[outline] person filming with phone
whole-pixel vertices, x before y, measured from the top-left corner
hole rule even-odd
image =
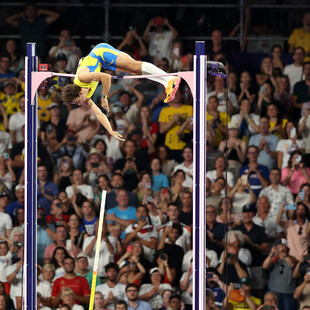
[[[278,306],[278,298],[275,292],[270,291],[266,293],[264,297],[264,304],[260,306],[257,310],[279,310]]]
[[[310,269],[308,266],[306,269],[306,272],[303,278],[303,282],[297,287],[294,293],[294,298],[298,300],[300,305],[300,309],[304,309],[303,307],[310,304]]]

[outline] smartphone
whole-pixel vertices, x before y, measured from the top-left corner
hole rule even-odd
[[[242,185],[246,185],[248,181],[248,176],[245,174],[241,176],[241,181]]]
[[[150,189],[151,187],[151,183],[150,182],[146,182],[145,184],[145,188]]]
[[[263,93],[265,93],[266,89],[266,87],[265,86],[261,86],[259,91]]]
[[[3,152],[4,159],[7,159],[5,160],[9,159],[9,154],[5,152],[4,154]]]
[[[275,310],[275,307],[272,305],[264,305],[263,308],[263,310]]]
[[[285,205],[285,210],[296,210],[297,206],[296,204],[289,204]]]
[[[179,47],[174,47],[173,50],[173,54],[178,57],[180,54],[180,52]]]
[[[67,139],[69,139],[67,140],[73,142],[77,141],[77,137],[75,136],[69,135]]]
[[[207,273],[207,279],[212,279],[213,277],[213,273]]]
[[[168,227],[173,225],[173,224],[170,220],[166,225],[167,227],[168,225]]]
[[[306,268],[306,274],[310,275],[310,268],[308,268],[310,267]],[[308,255],[309,255],[309,254],[308,253]],[[306,254],[306,256],[307,256],[307,255]]]
[[[72,247],[72,243],[71,239],[67,239],[66,242],[66,249],[69,251],[71,251]]]
[[[96,168],[100,166],[100,163],[91,163],[91,167]]]
[[[140,221],[145,221],[146,220],[146,216],[141,216],[140,219]]]
[[[302,157],[301,155],[297,155],[295,159],[295,161],[299,163],[300,161],[301,163]]]
[[[160,257],[161,259],[165,261],[166,259],[167,261],[167,258],[165,254],[161,254]]]
[[[117,105],[116,107],[112,107],[112,113],[119,113],[120,111],[120,109]]]
[[[147,202],[152,202],[153,201],[153,197],[152,196],[148,196],[146,199]]]
[[[299,196],[301,200],[304,200],[304,191],[302,188],[299,192]]]
[[[63,44],[64,42],[64,46],[72,46],[73,44],[73,42],[69,40],[64,40]]]
[[[51,133],[53,130],[53,126],[52,125],[48,125],[47,128],[47,133]]]
[[[128,245],[126,249],[127,253],[128,252],[132,251],[132,245]]]
[[[294,127],[290,129],[290,137],[293,138],[296,136],[296,128]]]
[[[237,289],[241,289],[242,286],[238,283],[233,283],[233,288],[239,290]]]

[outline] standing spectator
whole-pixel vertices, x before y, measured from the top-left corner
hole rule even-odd
[[[117,264],[113,263],[110,263],[105,266],[105,271],[107,279],[107,282],[96,287],[96,292],[101,292],[104,298],[104,305],[107,309],[114,310],[114,303],[120,300],[124,299],[126,286],[124,284],[118,283],[118,278],[119,268]]]
[[[253,102],[256,96],[256,92],[254,88],[251,84],[251,76],[249,72],[247,71],[242,71],[241,76],[240,74],[240,79],[239,90],[237,87],[237,91],[236,93],[238,101],[238,102],[242,102],[243,99],[248,99],[248,100],[250,104],[250,107]]]
[[[211,60],[215,60],[215,57],[219,54],[224,54],[225,55],[227,51],[224,44],[223,43],[223,38],[222,31],[218,30],[219,29],[214,29],[211,34],[211,41],[209,45],[207,46],[206,51]]]
[[[130,224],[134,224],[137,219],[136,214],[136,208],[129,205],[129,201],[127,191],[123,189],[122,189],[120,190],[119,190],[116,197],[116,201],[118,205],[111,209],[107,210],[106,219],[108,224],[108,228],[110,228],[111,227],[113,222],[114,222],[120,225],[123,231],[121,236],[123,240],[125,236],[125,230]]]
[[[78,64],[79,59],[82,57],[82,52],[80,48],[76,46],[75,42],[72,38],[70,31],[67,29],[62,29],[59,36],[59,41],[58,45],[52,46],[53,47],[49,50],[48,57],[48,62],[53,63],[55,59],[56,59],[58,55],[63,54],[65,55],[67,59],[67,63],[65,69],[67,72],[71,73],[75,72]],[[56,70],[58,69],[57,67]]]
[[[307,56],[309,56],[310,48],[310,43],[309,45],[310,37],[310,14],[309,12],[305,12],[303,16],[302,22],[303,26],[302,28],[298,28],[294,29],[288,40],[289,48],[289,53],[293,53],[294,48],[301,47],[305,50],[306,57]]]
[[[285,66],[283,74],[287,76],[288,76],[289,80],[290,88],[290,93],[293,93],[293,91],[295,84],[303,79],[303,63],[305,56],[305,50],[301,47],[296,47],[293,52],[293,53],[292,57],[294,61],[292,64]]]
[[[293,90],[293,99],[294,113],[294,117],[299,118],[300,116],[300,111],[302,117],[307,115],[305,114],[310,110],[310,105],[309,103],[310,99],[310,95],[308,91],[310,84],[310,62],[304,62],[303,65],[303,71],[305,78],[305,79],[296,83]]]
[[[25,123],[25,96],[21,96],[19,99],[19,105],[20,111],[19,111],[12,115],[9,121],[9,127],[12,143],[13,145],[24,141],[22,134],[23,127]]]
[[[298,202],[296,208],[294,212],[294,219],[282,220],[282,216],[285,209],[285,205],[283,205],[277,217],[277,224],[281,226],[286,230],[287,234],[287,243],[290,250],[290,254],[298,260],[300,260],[302,256],[306,254],[308,249],[309,241],[310,237],[309,234],[310,226],[308,220],[307,222],[309,212],[308,208],[304,204],[300,202]]]
[[[208,93],[208,99],[211,97],[216,96],[218,99],[218,112],[224,112],[229,114],[230,116],[236,112],[238,108],[238,102],[235,94],[229,91],[228,92],[228,101],[226,104],[226,94],[225,79],[221,77],[217,76],[216,75],[214,82],[214,91]],[[228,106],[227,108],[225,107]]]
[[[189,117],[193,116],[193,110],[192,106],[186,105],[183,104],[183,91],[180,87],[174,99],[170,102],[168,107],[165,107],[161,110],[159,118],[159,130],[161,134],[165,134],[165,145],[170,149],[170,153],[173,158],[178,162],[183,162],[182,153],[184,148],[186,144],[178,138],[177,133],[182,123]]]
[[[279,310],[287,310],[296,309],[293,294],[296,286],[295,281],[292,276],[294,268],[297,262],[295,257],[289,254],[289,249],[287,243],[285,239],[280,239],[280,244],[273,246],[268,256],[263,263],[263,268],[271,271],[270,272],[268,287],[269,289],[277,294],[278,300]]]
[[[28,54],[26,49],[28,42],[37,42],[37,50],[41,60],[45,59],[47,53],[46,48],[47,47],[46,40],[47,38],[46,33],[48,25],[52,24],[58,19],[60,15],[59,13],[41,9],[38,9],[36,5],[32,3],[29,3],[24,6],[24,11],[13,15],[7,18],[6,22],[13,27],[18,28],[21,36],[21,47],[22,45],[24,55]]]
[[[182,185],[185,187],[192,188],[193,186],[193,151],[191,146],[185,146],[183,150],[182,156],[184,159],[184,161],[174,167],[173,172],[177,171],[178,170],[182,170],[185,172],[186,176],[185,180]]]
[[[37,204],[44,208],[46,213],[46,214],[50,214],[50,204],[53,198],[57,196],[58,194],[58,188],[56,184],[48,181],[48,173],[46,167],[42,165],[39,165],[37,170],[38,180],[38,181]]]
[[[280,184],[281,180],[281,172],[279,169],[275,168],[270,171],[269,177],[270,181],[271,184],[267,187],[266,187],[260,192],[259,197],[267,197],[269,200],[271,206],[270,207],[270,211],[269,211],[272,216],[277,216],[283,204],[291,204],[294,202],[292,193],[291,192],[287,187]]]
[[[267,166],[269,170],[276,167],[276,160],[277,156],[276,149],[279,139],[274,135],[269,133],[269,123],[267,117],[261,117],[259,125],[259,134],[255,135],[250,138],[249,145],[254,145],[258,147],[259,151],[259,156],[257,160],[258,164]]]
[[[89,286],[87,280],[83,277],[77,276],[74,272],[75,265],[75,261],[73,257],[69,257],[64,259],[64,265],[65,273],[63,277],[56,279],[53,285],[52,292],[52,304],[55,309],[60,303],[62,292],[64,287],[72,289],[74,293],[73,295],[74,299],[74,303],[81,304],[85,304],[89,303],[90,291]]]
[[[138,298],[139,294],[139,286],[133,283],[131,283],[127,285],[125,290],[127,298],[127,300],[128,310],[135,310],[133,309],[140,310],[150,310],[152,309],[149,303],[146,302]]]
[[[172,46],[172,42],[176,39],[178,35],[178,31],[171,25],[168,19],[158,16],[150,20],[144,32],[143,37],[145,42],[149,43],[149,55],[159,60],[163,58],[171,59]],[[153,26],[155,31],[150,31]],[[167,26],[169,30],[165,30],[165,26]]]

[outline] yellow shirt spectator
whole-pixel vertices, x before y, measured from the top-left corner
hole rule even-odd
[[[3,106],[5,109],[8,116],[12,115],[19,111],[20,111],[19,104],[19,99],[23,94],[24,93],[20,92],[14,95],[7,95],[3,92],[0,92],[0,102],[2,102]]]
[[[289,45],[294,47],[295,48],[299,47],[303,47],[305,51],[306,55],[310,52],[310,32],[305,31],[305,29],[303,28],[297,28],[296,30],[295,28],[289,38],[288,43]],[[306,58],[305,61],[309,61],[309,57]]]
[[[214,146],[216,146],[216,148],[223,139],[224,138],[223,135],[217,126],[213,116],[207,112],[207,117],[206,119],[209,124],[211,124],[211,126],[213,129],[215,133],[215,135]],[[226,126],[227,126],[230,121],[230,116],[225,112],[218,112],[219,114],[219,119],[220,123]]]

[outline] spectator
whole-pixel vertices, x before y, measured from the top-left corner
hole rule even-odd
[[[127,304],[124,300],[117,300],[119,301],[115,302],[115,308],[113,309],[118,310],[126,310],[128,309]]]
[[[64,259],[70,256],[65,248],[64,248],[60,246],[58,247],[56,247],[53,253],[52,258],[50,262],[54,267],[54,276],[53,281],[61,277],[65,274],[64,267]]]
[[[232,214],[233,205],[232,204],[232,199],[228,197],[225,197],[221,199],[219,206],[219,214],[216,218],[217,222],[226,224],[229,228],[230,229],[241,224],[242,220],[241,216],[236,214]]]
[[[9,79],[15,76],[15,72],[14,72],[9,69],[11,64],[10,61],[10,55],[7,53],[0,55],[0,83],[1,89]]]
[[[8,193],[2,193],[4,192],[0,193],[0,236],[5,236],[3,237],[9,238],[11,232],[13,227],[12,226],[12,222],[11,218],[6,212],[6,208],[8,205],[9,199]]]
[[[193,209],[192,196],[192,192],[188,190],[181,192],[181,205],[179,218],[180,222],[186,225],[187,226],[192,227],[193,223]]]
[[[162,173],[169,177],[171,174],[174,168],[174,167],[177,163],[174,159],[170,159],[168,146],[162,145],[158,147],[158,157],[161,161],[161,165]]]
[[[308,305],[310,301],[309,296],[308,289],[309,291],[310,276],[308,272],[304,275],[304,277],[303,282],[297,287],[294,293],[294,298],[299,301],[300,307],[300,309],[305,309],[305,306],[308,308],[306,305]]]
[[[23,12],[18,13],[6,18],[6,22],[13,27],[18,28],[21,36],[21,47],[22,45],[24,55],[28,54],[26,49],[27,45],[27,42],[37,42],[37,49],[39,57],[43,60],[45,59],[47,53],[46,49],[47,45],[46,36],[47,26],[53,23],[60,17],[59,13],[46,10],[40,9],[33,3],[29,3],[25,5]]]
[[[159,308],[161,307],[163,303],[162,296],[162,292],[167,289],[173,290],[170,284],[166,283],[162,283],[162,277],[160,269],[157,267],[155,267],[151,269],[150,270],[151,283],[147,283],[142,285],[139,292],[139,299],[148,302],[152,308]]]
[[[104,306],[104,301],[103,294],[100,292],[95,292],[94,303],[94,308],[92,309],[97,310],[105,310],[106,308]]]
[[[269,133],[270,126],[267,117],[261,117],[259,125],[259,134],[254,135],[250,138],[249,145],[254,145],[258,147],[259,151],[259,156],[257,160],[259,164],[267,166],[269,170],[272,168],[276,167],[276,157],[277,159],[276,147],[279,140],[275,135]]]
[[[4,92],[0,91],[0,99],[2,103],[2,109],[5,114],[3,115],[4,117],[3,121],[6,121],[5,117],[9,117],[16,113],[20,111],[19,100],[20,102],[21,97],[24,97],[24,94],[22,92],[18,92],[16,83],[15,82],[13,78],[9,78],[11,79],[8,79],[4,82],[2,87],[3,91]],[[0,64],[0,68],[1,70],[1,66]]]
[[[211,60],[216,60],[213,58],[215,58],[217,54],[226,54],[227,51],[224,44],[223,43],[222,36],[222,31],[216,29],[212,31],[211,36],[211,41],[208,46],[207,45],[206,51]]]
[[[176,295],[174,295],[170,296],[169,301],[169,305],[167,309],[172,310],[176,310],[187,309],[183,307],[185,306],[183,305],[182,305],[181,301],[181,297],[182,296],[174,294]]]
[[[293,151],[298,150],[305,154],[305,143],[303,139],[298,139],[298,136],[294,122],[290,121],[288,121],[285,126],[284,131],[283,139],[280,140],[277,146],[277,158],[278,168],[281,169],[287,167],[288,161],[290,157],[290,155]]]
[[[67,231],[65,227],[66,226],[61,225],[57,227],[56,226],[55,238],[54,243],[53,243],[46,247],[44,255],[44,264],[49,263],[51,262],[53,251],[59,246],[65,248],[72,256],[77,257],[78,252],[79,252],[77,247],[71,242],[66,243],[67,239]]]
[[[42,273],[43,279],[42,281],[41,279],[37,287],[37,291],[41,296],[41,301],[42,305],[48,307],[52,308],[52,297],[51,299],[52,293],[52,283],[55,273],[55,269],[53,265],[51,264],[45,264],[42,269]]]
[[[310,184],[306,183],[300,187],[300,190],[296,198],[295,202],[303,202],[309,209],[310,211]]]
[[[149,220],[148,210],[146,206],[138,206],[136,212],[136,216],[137,220],[135,223],[127,225],[125,232],[126,236],[123,242],[124,247],[133,241],[138,241],[142,244],[145,257],[152,263],[153,259],[157,245],[158,239],[158,232],[156,226],[152,225]]]
[[[266,187],[260,192],[259,197],[267,197],[270,203],[270,209],[269,211],[272,216],[277,216],[283,204],[292,204],[293,202],[293,196],[290,190],[286,187],[280,184],[281,178],[281,172],[279,169],[275,168],[270,171],[269,177],[270,181],[271,184],[267,187]]]
[[[298,133],[302,136],[305,143],[305,158],[306,166],[309,167],[310,165],[310,123],[310,119],[309,114],[310,116],[310,111],[306,110],[305,115],[300,118],[298,128]]]
[[[37,201],[38,205],[39,205],[45,209],[46,214],[50,214],[50,204],[54,197],[58,196],[58,188],[56,184],[48,181],[48,173],[46,167],[42,165],[39,165],[37,169],[38,179],[38,186]]]
[[[119,268],[117,264],[113,263],[110,263],[105,266],[105,271],[107,279],[107,282],[96,287],[96,292],[101,292],[104,298],[104,306],[108,309],[114,309],[113,304],[118,301],[124,299],[126,286],[124,284],[118,283],[117,277],[119,272]]]
[[[283,74],[289,77],[290,92],[292,95],[295,84],[303,79],[303,63],[305,56],[305,50],[301,47],[296,47],[293,52],[293,53],[292,57],[294,61],[292,64],[288,65],[285,66]]]
[[[208,98],[207,111],[207,117],[208,127],[213,128],[215,135],[213,146],[218,147],[219,143],[223,140],[226,135],[227,131],[227,126],[230,121],[230,117],[226,112],[218,111],[219,99],[215,96],[211,96]]]
[[[106,202],[106,208],[107,210],[117,206],[118,202],[117,204],[116,198],[117,194],[120,189],[124,189],[124,185],[125,183],[123,175],[119,173],[114,173],[112,176],[111,182],[112,190],[111,192],[107,193]],[[126,190],[128,195],[129,201],[129,205],[134,206],[132,207],[137,207],[138,204],[136,195],[134,194],[130,191]]]
[[[80,231],[81,223],[80,219],[77,214],[73,213],[69,215],[68,222],[68,226],[69,230],[68,232],[71,242],[76,245],[79,249],[82,249],[85,238],[89,236],[88,235],[85,231],[86,230]]]
[[[10,56],[11,64],[10,66],[10,70],[17,73],[24,65],[24,60],[20,52],[19,48],[17,48],[17,44],[15,40],[11,39],[8,39],[5,44],[5,52],[7,52]]]
[[[125,230],[130,224],[134,224],[137,219],[136,214],[136,208],[129,205],[129,201],[127,191],[123,189],[122,189],[120,190],[119,190],[116,196],[116,200],[118,204],[118,205],[111,209],[107,210],[107,213],[105,217],[107,221],[108,225],[108,228],[110,228],[113,222],[114,222],[120,225],[123,231],[121,236],[123,240],[125,237]]]
[[[165,174],[161,173],[161,162],[159,158],[153,158],[150,163],[150,167],[151,171],[152,181],[151,186],[152,184],[152,190],[155,192],[159,192],[159,190],[163,187],[169,187],[169,182],[167,177]]]
[[[134,191],[137,193],[138,203],[141,204],[145,204],[149,201],[153,201],[155,192],[153,191],[152,187],[153,183],[152,180],[152,176],[150,173],[146,172],[143,172],[141,176],[140,181],[136,190]],[[159,165],[160,167],[160,162]]]
[[[0,154],[0,181],[1,187],[3,192],[7,192],[8,194],[12,196],[13,192],[13,187],[15,183],[16,185],[16,177],[11,165],[12,161],[9,157],[8,153],[4,154],[5,153]]]
[[[291,153],[290,159],[288,161],[288,166],[283,169],[282,170],[282,175],[281,180],[283,185],[284,185],[295,195],[297,195],[299,191],[300,186],[305,183],[310,183],[310,168],[306,167],[305,166],[304,159],[302,153],[298,150],[296,150]]]
[[[249,72],[247,71],[242,71],[241,75],[240,76],[240,80],[239,89],[238,87],[236,91],[236,95],[239,103],[243,101],[243,99],[247,99],[249,101],[250,105],[251,106],[256,96],[256,91],[252,85],[251,84],[251,76]]]
[[[295,281],[292,277],[293,270],[296,264],[296,258],[289,254],[289,249],[287,243],[285,239],[280,239],[279,244],[273,246],[268,256],[263,263],[263,268],[271,271],[270,272],[268,287],[270,290],[276,293],[278,300],[279,310],[286,310],[295,309],[295,301],[293,295],[296,286]]]
[[[279,108],[282,113],[283,114],[288,117],[293,114],[293,96],[291,92],[290,91],[290,84],[288,76],[284,75],[282,75],[278,77],[278,84],[276,89],[274,93],[274,98],[278,104]]]
[[[281,57],[283,53],[282,47],[280,45],[276,44],[277,45],[273,45],[271,51],[272,61],[276,77],[277,76],[282,75],[284,67],[284,64],[282,60],[281,61]]]
[[[209,205],[213,205],[218,212],[220,201],[224,195],[224,189],[226,185],[226,181],[224,177],[217,177],[211,186],[211,180],[208,177],[206,183],[207,183],[207,189],[212,186],[211,192],[207,194],[206,204]],[[210,185],[208,185],[209,181],[210,183]]]
[[[4,130],[8,130],[8,120],[7,123],[2,129],[0,124],[0,142],[1,140],[0,147],[0,152],[3,153],[8,153],[11,151],[12,147],[12,143],[10,134]],[[6,115],[4,111],[3,105],[0,104],[0,119],[1,117],[1,113],[3,116]]]
[[[278,305],[278,299],[277,294],[271,291],[266,293],[265,292],[264,299],[264,304],[260,306],[257,310],[263,310],[264,308],[264,306],[273,306],[274,310],[279,310]]]
[[[15,187],[15,195],[17,199],[9,204],[6,209],[6,213],[10,214],[13,218],[14,218],[16,214],[15,213],[18,208],[24,208],[24,185],[23,185],[20,184]]]
[[[74,292],[71,288],[66,287],[62,287],[64,288],[61,291],[61,300],[63,303],[63,304],[67,305],[73,310],[85,310],[83,309],[85,308],[80,305],[74,304],[74,297],[75,293]]]
[[[127,285],[125,290],[126,294],[127,300],[128,309],[131,310],[135,309],[144,310],[150,310],[152,309],[150,305],[146,302],[138,298],[139,292],[139,286],[133,283],[131,283]]]
[[[219,150],[214,147],[215,146],[214,142],[215,140],[216,134],[213,129],[208,126],[206,136],[206,151],[207,155],[206,162],[206,171],[210,171],[213,170],[214,167],[214,163],[216,159],[219,155],[222,155],[222,152],[218,151]]]
[[[165,145],[170,149],[170,153],[173,158],[178,162],[182,162],[183,158],[182,157],[183,149],[185,146],[185,142],[179,140],[178,136],[176,134],[183,122],[189,117],[193,116],[193,110],[192,106],[182,104],[184,96],[183,91],[181,88],[177,92],[175,98],[170,102],[168,107],[165,107],[161,110],[159,118],[159,131],[161,134],[165,134]],[[184,132],[188,132],[187,130]]]
[[[150,20],[145,30],[143,35],[143,39],[149,44],[149,55],[155,58],[159,59],[166,58],[169,60],[171,59],[172,43],[178,36],[178,31],[172,26],[167,18],[163,18],[159,16],[151,19]],[[155,27],[154,31],[150,31],[152,27]],[[169,30],[165,30],[165,26],[168,27]]]
[[[268,105],[267,110],[267,115],[269,122],[269,132],[274,135],[278,137],[280,139],[282,139],[285,126],[287,122],[287,119],[282,117],[282,116],[279,112],[278,106],[273,103],[272,103]]]
[[[288,40],[289,48],[289,53],[293,53],[294,48],[300,47],[304,48],[306,55],[307,56],[308,56],[310,51],[309,41],[310,35],[309,37],[310,23],[310,14],[309,12],[305,12],[302,20],[303,28],[298,28],[294,29]]]
[[[19,111],[11,116],[9,123],[9,127],[12,143],[13,145],[24,141],[22,134],[23,127],[25,123],[25,96],[21,96],[19,99],[19,105],[20,111]]]
[[[287,232],[287,245],[290,250],[290,254],[297,260],[300,260],[302,256],[306,254],[307,252],[309,241],[309,230],[310,226],[308,224],[307,220],[309,216],[309,211],[307,207],[302,203],[297,203],[296,209],[293,215],[294,217],[287,220],[282,220],[282,216],[285,209],[285,205],[283,205],[277,217],[277,224],[283,227]]]
[[[78,64],[78,62],[82,55],[82,53],[81,49],[77,46],[75,42],[72,38],[70,31],[67,29],[62,29],[59,36],[59,41],[58,45],[54,45],[49,51],[48,56],[48,62],[53,63],[56,58],[60,55],[65,55],[67,59],[67,63],[65,69],[67,72],[71,73],[75,72]],[[56,70],[58,69],[56,66]]]
[[[302,117],[306,116],[307,112],[308,111],[310,107],[309,103],[310,99],[310,93],[309,95],[308,90],[310,83],[310,62],[304,62],[303,65],[303,72],[305,77],[304,80],[297,82],[294,87],[293,92],[294,117],[299,118],[300,116],[300,111]]]
[[[104,190],[108,193],[112,192],[111,191],[110,181],[107,175],[103,174],[101,175],[99,175],[96,181],[96,182],[94,190],[94,201],[96,209],[99,209],[99,207],[101,203],[102,195],[102,191]]]
[[[264,228],[269,243],[273,243],[276,239],[279,239],[285,237],[285,234],[284,229],[279,226],[276,222],[277,214],[271,214],[270,209],[270,203],[268,197],[262,196],[258,199],[257,204],[257,213],[253,219],[253,222],[258,225]]]
[[[62,205],[62,203],[60,199],[58,198],[53,198],[51,202],[51,209],[50,214],[47,215],[46,219],[46,223],[54,226],[54,230],[57,226],[61,225],[65,226],[67,229],[68,215],[63,214]]]
[[[256,82],[258,85],[259,86],[265,86],[265,84],[267,84],[271,86],[276,87],[277,83],[276,84],[275,73],[276,73],[273,66],[272,58],[270,57],[266,57],[262,60],[260,68],[261,72],[260,74],[256,74]]]
[[[52,304],[55,309],[60,303],[62,296],[63,288],[66,287],[72,289],[73,293],[73,297],[74,299],[73,303],[78,304],[85,304],[89,303],[90,291],[89,286],[87,280],[83,277],[77,276],[74,272],[75,265],[75,261],[73,257],[69,257],[64,259],[64,265],[65,273],[63,277],[56,279],[53,285],[52,292]]]
[[[238,108],[238,102],[235,94],[229,91],[228,92],[228,100],[226,104],[226,92],[225,81],[222,77],[216,76],[214,82],[214,91],[208,93],[208,99],[210,99],[210,97],[216,96],[218,99],[218,105],[217,109],[219,113],[220,112],[228,113],[230,116],[236,112]]]

